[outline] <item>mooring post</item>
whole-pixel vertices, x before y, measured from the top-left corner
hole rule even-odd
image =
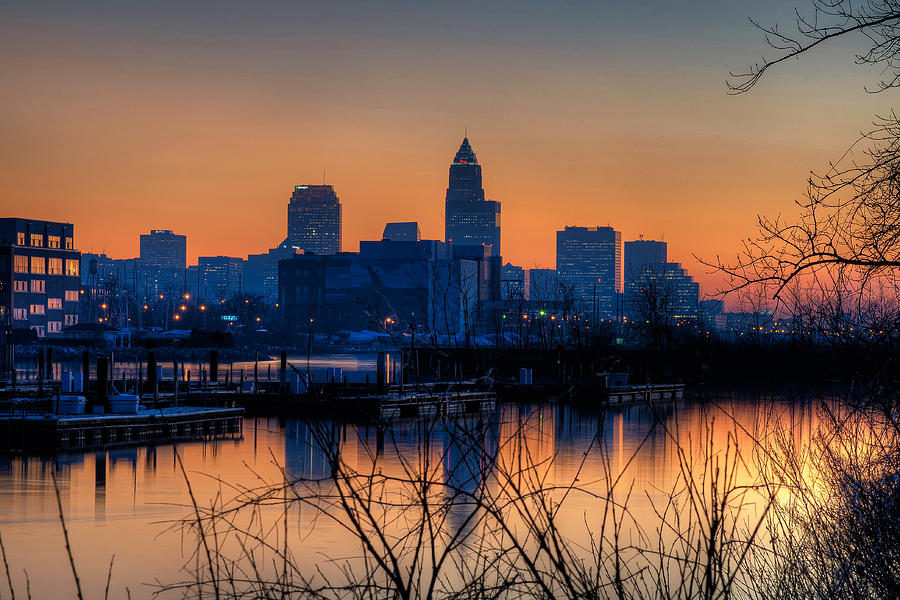
[[[158,400],[158,371],[155,350],[149,350],[147,358],[147,368],[148,388],[152,391],[154,399],[154,408],[157,408]]]
[[[106,407],[107,403],[109,388],[109,358],[106,356],[98,356],[96,364],[97,376],[97,381],[95,393],[95,400],[94,405],[99,406]]]
[[[209,375],[208,379],[210,382],[217,383],[218,381],[218,369],[219,371],[218,353],[217,349],[210,349],[209,370]]]
[[[42,394],[43,388],[45,361],[44,359],[45,353],[43,348],[38,349],[38,365],[37,363],[38,371],[37,377],[38,379],[38,392]]]
[[[90,390],[90,355],[88,351],[84,350],[82,354],[82,369],[83,391],[87,394]]]
[[[387,354],[384,352],[379,352],[377,357],[376,370],[376,393],[380,394],[384,392],[384,390],[387,378],[388,367]]]
[[[281,350],[280,361],[281,359],[280,368],[279,388],[281,394],[285,394],[286,389],[287,352],[285,350]]]

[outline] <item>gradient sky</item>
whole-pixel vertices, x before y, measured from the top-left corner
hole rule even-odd
[[[670,260],[682,261],[710,292],[717,284],[691,256],[734,256],[760,214],[792,214],[810,169],[820,169],[838,156],[875,117],[890,108],[889,97],[863,91],[876,75],[852,64],[854,42],[821,50],[804,61],[783,65],[748,95],[728,97],[724,82],[730,69],[743,69],[768,49],[747,18],[790,25],[793,8],[776,0],[716,2],[462,2],[308,3],[54,2],[0,3],[0,196],[4,215],[74,222],[77,247],[121,258],[138,255],[138,235],[152,228],[170,228],[187,235],[189,261],[210,253],[240,256],[264,251],[286,237],[286,206],[294,183],[333,183],[344,207],[343,249],[356,251],[359,239],[378,239],[387,220],[419,220],[424,238],[443,237],[443,200],[449,164],[466,128],[483,169],[487,197],[503,202],[503,258],[526,267],[555,265],[555,231],[566,225],[614,225],[626,240],[640,236],[668,241]]]

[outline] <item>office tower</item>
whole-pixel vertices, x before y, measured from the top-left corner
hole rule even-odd
[[[661,265],[667,262],[667,242],[647,240],[624,241],[624,277],[626,285],[632,276],[637,276],[643,267],[649,265]]]
[[[385,225],[382,237],[383,240],[398,241],[421,241],[421,234],[417,222],[390,222]]]
[[[699,286],[680,264],[668,262],[641,264],[626,281],[625,292],[625,314],[632,319],[648,319],[654,312],[656,317],[662,317],[666,320],[673,319],[694,319],[698,317],[699,307]]]
[[[62,337],[63,328],[78,323],[80,296],[80,252],[74,249],[74,228],[72,224],[15,218],[1,218],[0,223],[0,323],[13,329],[29,329],[39,337]]]
[[[485,193],[482,187],[482,170],[466,136],[455,156],[449,170],[449,185],[446,193],[445,208],[445,240],[457,246],[486,246],[490,248],[490,257],[501,257],[500,234],[500,217],[501,207],[500,202],[485,200]]]
[[[141,234],[140,239],[140,271],[137,275],[138,287],[144,294],[153,296],[159,294],[180,293],[184,288],[184,270],[186,266],[186,236],[176,234],[171,230],[151,230],[149,234]]]
[[[619,317],[618,296],[623,290],[623,274],[621,233],[610,227],[576,227],[572,226],[557,232],[557,271],[559,282],[566,296],[570,296],[580,310],[585,311],[586,315],[598,318]]]
[[[198,272],[199,286],[198,293],[203,300],[210,301],[218,301],[225,300],[242,293],[242,281],[244,260],[238,257],[217,256],[213,257],[198,257]]]
[[[140,259],[146,265],[167,268],[182,269],[186,268],[186,236],[174,234],[173,230],[151,230],[149,234],[141,234],[140,239]]]
[[[288,205],[287,220],[287,234],[286,245],[302,250],[306,253],[325,254],[334,254],[341,251],[342,207],[332,185],[296,185]]]
[[[273,304],[277,302],[278,288],[278,264],[280,260],[291,258],[297,251],[286,246],[279,246],[278,248],[274,248],[263,254],[248,255],[247,259],[244,264],[243,273],[242,290],[244,294],[262,295],[266,301]]]

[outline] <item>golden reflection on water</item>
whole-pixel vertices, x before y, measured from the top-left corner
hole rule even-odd
[[[688,403],[657,408],[633,407],[590,413],[563,406],[503,406],[496,417],[485,415],[466,419],[481,428],[483,449],[508,473],[525,461],[536,466],[536,473],[554,485],[578,484],[603,496],[615,480],[618,499],[634,485],[629,506],[635,520],[652,533],[653,504],[675,485],[679,476],[678,444],[694,457],[703,455],[704,430],[713,423],[709,439],[716,452],[724,449],[730,436],[743,451],[782,427],[792,433],[792,443],[802,448],[819,424],[811,404],[722,399],[714,406]],[[102,596],[110,559],[115,554],[111,588],[119,598],[127,585],[134,598],[150,597],[154,580],[169,582],[185,577],[179,573],[196,540],[170,524],[188,514],[189,493],[176,460],[174,445],[148,448],[131,448],[60,456],[56,465],[61,498],[85,596]],[[235,496],[239,487],[281,482],[286,471],[290,477],[326,478],[331,469],[308,424],[297,420],[246,419],[243,439],[178,445],[196,499],[203,506]],[[51,476],[52,460],[34,457],[0,458],[0,529],[15,582],[24,590],[23,569],[28,571],[34,598],[72,596],[74,588],[66,559]],[[358,471],[403,477],[405,460],[428,469],[428,477],[440,481],[463,474],[473,480],[490,475],[478,472],[480,464],[456,452],[449,435],[434,435],[427,445],[422,443],[423,423],[413,421],[397,423],[386,432],[348,424],[329,424],[326,429],[346,465]],[[288,515],[289,545],[300,564],[311,564],[327,556],[353,556],[358,545],[332,522],[316,518],[313,510],[301,509]],[[586,543],[587,527],[597,525],[599,499],[577,493],[568,498],[559,517],[561,526],[577,543]],[[748,455],[746,465],[736,472],[741,484],[753,484],[758,479]],[[280,515],[278,506],[265,509],[273,519]]]

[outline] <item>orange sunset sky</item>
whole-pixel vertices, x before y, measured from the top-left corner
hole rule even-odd
[[[466,129],[484,170],[486,196],[502,202],[503,260],[529,267],[555,265],[555,231],[566,225],[614,225],[626,240],[640,236],[668,241],[670,260],[682,261],[710,294],[718,283],[691,255],[733,257],[761,214],[791,213],[810,169],[821,169],[840,154],[888,103],[888,98],[863,91],[873,74],[852,65],[853,39],[777,69],[749,94],[728,97],[724,79],[767,53],[762,37],[746,19],[791,24],[791,7],[777,1],[748,2],[443,3],[219,3],[214,8],[168,3],[24,3],[0,8],[0,194],[4,215],[74,222],[78,248],[122,258],[138,255],[138,235],[156,227],[187,234],[189,263],[199,255],[245,255],[265,251],[285,238],[286,205],[294,184],[321,182],[323,170],[343,202],[343,250],[357,250],[359,239],[378,239],[387,220],[418,220],[425,238],[442,238],[447,169]]]

